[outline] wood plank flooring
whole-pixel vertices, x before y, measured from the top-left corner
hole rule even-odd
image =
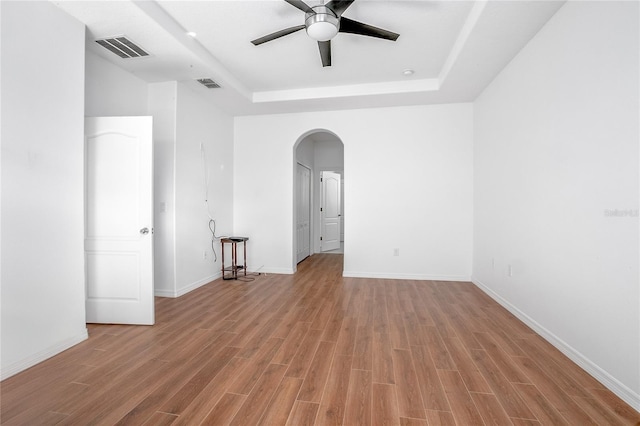
[[[470,283],[342,278],[342,254],[317,254],[302,262],[296,275],[259,275],[251,281],[227,281],[217,280],[178,299],[156,298],[156,326],[89,325],[90,339],[1,383],[1,423],[8,425],[292,425],[585,425],[636,425],[640,415]]]

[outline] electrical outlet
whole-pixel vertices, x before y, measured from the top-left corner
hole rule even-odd
[[[513,270],[512,265],[508,265],[508,269],[507,273],[509,277],[512,277],[513,275]]]

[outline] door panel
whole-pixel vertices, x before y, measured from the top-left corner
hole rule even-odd
[[[322,174],[322,211],[321,215],[322,229],[322,251],[328,251],[340,248],[341,222],[341,178],[339,173],[323,171]]]
[[[128,208],[122,208],[122,206],[130,206],[136,208],[140,190],[136,188],[138,179],[138,140],[134,137],[111,133],[88,136],[85,151],[87,164],[86,175],[87,192],[86,205],[87,217],[92,219],[87,222],[86,233],[87,238],[128,238],[137,233],[138,216]]]
[[[131,276],[131,271],[138,274],[140,260],[137,253],[111,253],[107,251],[88,253],[86,257],[87,275],[87,299],[92,300],[104,299],[111,300],[122,300],[137,301],[140,297],[139,290]],[[110,285],[99,285],[106,281]]]
[[[85,257],[86,279],[86,307],[87,323],[154,324],[153,264],[152,133],[152,117],[92,117],[85,120]]]

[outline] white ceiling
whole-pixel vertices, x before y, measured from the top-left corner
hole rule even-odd
[[[332,67],[322,67],[317,45],[303,30],[255,47],[250,41],[284,28],[304,24],[305,13],[282,0],[234,1],[209,0],[189,1],[136,1],[122,0],[100,1],[62,1],[53,3],[87,25],[87,45],[92,51],[148,82],[184,81],[196,90],[204,92],[218,106],[233,115],[458,102],[472,101],[562,5],[564,1],[494,1],[357,0],[343,13],[345,17],[399,33],[400,37],[395,42],[340,32],[332,41]],[[125,35],[152,55],[146,58],[122,59],[96,44],[95,39]],[[223,87],[208,90],[196,82],[197,78],[211,78]],[[309,6],[321,4],[320,0],[307,0]],[[403,75],[405,69],[416,71],[410,76]],[[186,35],[190,31],[196,32],[196,39]]]

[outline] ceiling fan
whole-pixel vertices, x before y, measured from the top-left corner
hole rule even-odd
[[[305,24],[283,29],[256,39],[251,42],[257,46],[304,29],[311,38],[317,40],[323,67],[331,66],[331,40],[338,32],[355,34],[394,41],[398,38],[399,34],[350,19],[342,16],[345,11],[355,0],[332,0],[325,4],[311,7],[301,0],[284,0],[289,4],[304,12],[305,12]]]

